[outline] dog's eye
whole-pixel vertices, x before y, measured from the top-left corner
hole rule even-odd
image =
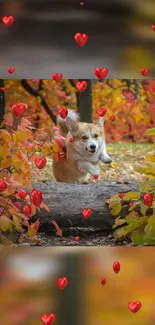
[[[84,140],[87,140],[88,139],[87,136],[83,135],[85,136],[82,136],[83,141]]]
[[[98,138],[98,134],[94,134],[94,138]]]

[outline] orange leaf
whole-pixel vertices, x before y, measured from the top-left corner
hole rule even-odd
[[[13,125],[13,116],[11,112],[8,113],[7,112],[4,116],[4,119],[2,125],[6,125],[11,126]]]
[[[46,211],[50,212],[50,210],[47,205],[43,202],[40,204],[40,207],[45,209]]]
[[[53,219],[51,222],[54,226],[56,230],[56,235],[60,236],[61,238],[62,236],[62,232],[58,225],[57,224]]]

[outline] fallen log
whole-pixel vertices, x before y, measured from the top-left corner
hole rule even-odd
[[[33,217],[33,221],[39,219],[41,223],[40,227],[40,231],[52,231],[53,229],[51,222],[53,220],[57,223],[60,228],[79,227],[100,227],[103,229],[107,230],[111,229],[115,219],[115,217],[111,215],[108,206],[106,202],[111,196],[116,194],[120,192],[122,193],[138,191],[138,182],[125,183],[109,182],[111,183],[103,182],[94,184],[82,185],[84,184],[79,185],[69,184],[50,182],[34,183],[34,188],[35,188],[43,193],[43,197],[44,203],[50,208],[50,212],[43,209]],[[92,215],[89,219],[85,220],[82,214],[82,209],[86,208],[90,208],[94,211]],[[125,207],[121,213],[122,217],[126,215],[127,211]]]

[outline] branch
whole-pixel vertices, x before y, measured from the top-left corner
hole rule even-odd
[[[25,79],[22,79],[21,82],[21,84],[26,91],[33,96],[37,98],[38,97],[42,98],[41,99],[41,104],[44,108],[47,113],[50,117],[54,123],[55,125],[56,123],[56,116],[53,114],[44,98],[42,97],[44,96],[40,95],[38,91],[42,88],[42,80],[40,81],[38,90],[37,92],[36,90],[32,88]]]

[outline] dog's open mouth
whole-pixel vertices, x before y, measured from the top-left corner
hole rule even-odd
[[[86,148],[87,151],[91,153],[95,153],[96,151],[96,149],[90,150],[89,150]]]

